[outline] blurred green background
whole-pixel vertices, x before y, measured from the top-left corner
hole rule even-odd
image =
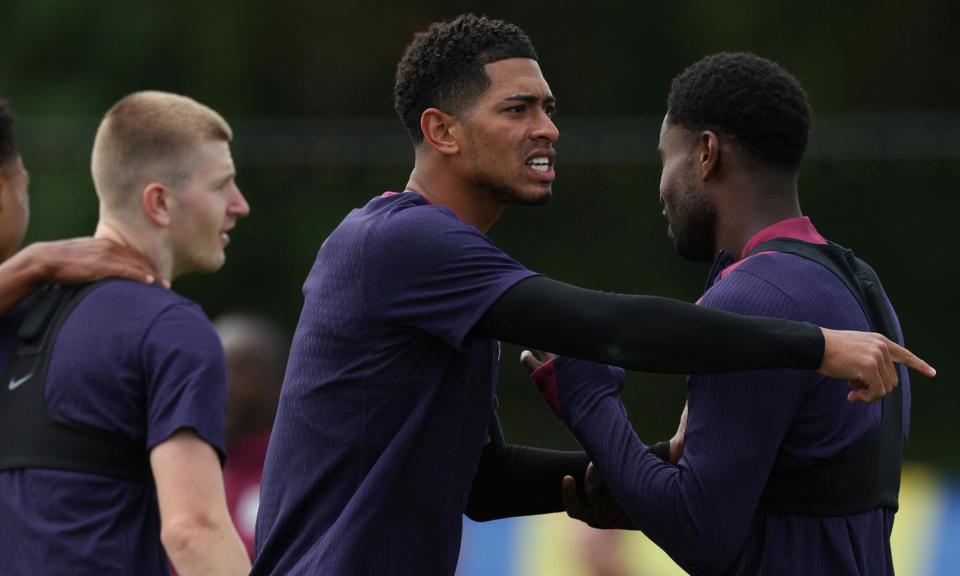
[[[915,380],[912,433],[906,457],[955,471],[960,467],[960,434],[952,422],[960,402],[951,355],[959,350],[954,303],[947,283],[957,278],[952,266],[955,184],[960,172],[960,90],[955,25],[960,15],[955,3],[886,1],[829,3],[743,2],[456,2],[377,3],[352,1],[243,3],[77,2],[39,0],[0,3],[0,34],[6,54],[0,61],[0,92],[19,114],[17,133],[32,179],[33,220],[27,242],[92,233],[97,207],[87,166],[94,131],[102,113],[124,94],[145,88],[185,93],[219,110],[233,124],[240,185],[254,210],[233,234],[226,267],[216,275],[183,278],[175,289],[201,303],[211,317],[235,308],[265,311],[294,331],[301,304],[300,287],[321,242],[347,212],[382,191],[402,189],[412,164],[412,150],[391,105],[394,67],[411,35],[433,21],[469,10],[513,21],[529,32],[539,51],[542,69],[559,100],[558,178],[554,199],[546,208],[510,208],[491,233],[495,241],[529,267],[562,280],[610,291],[659,294],[692,301],[699,296],[708,267],[684,262],[673,253],[658,204],[659,166],[655,148],[669,80],[686,66],[710,52],[747,49],[780,62],[804,84],[815,112],[814,133],[801,178],[802,205],[825,235],[851,247],[878,269],[899,313],[910,346],[941,371],[935,382]],[[510,441],[569,448],[574,442],[543,405],[515,362],[520,349],[505,347],[500,398],[502,419]],[[672,435],[684,400],[683,378],[631,373],[624,396],[638,433],[649,442]]]

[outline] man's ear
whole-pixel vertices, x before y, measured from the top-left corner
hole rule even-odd
[[[435,108],[428,108],[422,113],[420,121],[420,127],[424,137],[424,142],[442,154],[449,155],[458,153],[460,149],[458,139],[460,125],[456,118]]]
[[[715,132],[707,130],[700,133],[697,143],[696,152],[697,165],[701,179],[706,180],[717,175],[720,169],[721,155],[721,148],[719,140]]]
[[[171,220],[169,206],[171,200],[169,188],[160,183],[152,182],[145,186],[141,193],[141,201],[144,213],[148,220],[162,227],[166,227],[170,226]]]

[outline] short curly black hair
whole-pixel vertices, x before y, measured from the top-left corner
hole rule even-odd
[[[740,148],[760,164],[781,171],[794,171],[798,169],[807,144],[811,123],[811,111],[805,92],[796,79],[777,63],[750,53],[734,53],[724,52],[707,56],[686,69],[673,80],[667,102],[669,122],[693,130],[710,130],[733,139]]]
[[[539,59],[528,36],[516,25],[467,13],[448,21],[432,23],[426,31],[417,33],[407,48],[397,67],[394,94],[394,106],[415,144],[421,143],[424,137],[420,128],[420,119],[424,110],[433,107],[455,115],[468,108],[490,83],[483,65],[510,58]]]
[[[13,127],[15,116],[6,101],[0,100],[0,168],[5,167],[8,162],[19,156],[19,152],[14,138]]]

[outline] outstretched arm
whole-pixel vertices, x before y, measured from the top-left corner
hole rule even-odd
[[[0,314],[4,314],[17,302],[45,283],[76,284],[90,282],[109,277],[119,277],[152,284],[157,277],[151,266],[141,255],[132,249],[107,240],[88,238],[76,238],[67,240],[31,244],[0,265]]]
[[[852,381],[851,400],[873,401],[880,398],[895,386],[897,381],[894,362],[902,362],[929,377],[936,373],[931,367],[908,351],[878,334],[827,330],[805,323],[769,318],[748,317],[658,297],[612,294],[580,288],[543,277],[533,277],[515,284],[494,303],[476,325],[475,332],[482,336],[641,371],[690,374],[785,368],[816,370],[827,376]]]

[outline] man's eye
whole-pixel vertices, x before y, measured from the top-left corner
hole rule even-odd
[[[524,105],[516,105],[518,106],[511,107],[506,110],[509,112],[517,113],[521,113],[525,112],[526,106]]]
[[[544,107],[544,112],[545,112],[547,116],[552,117],[556,114],[556,108],[557,107],[548,105]]]

